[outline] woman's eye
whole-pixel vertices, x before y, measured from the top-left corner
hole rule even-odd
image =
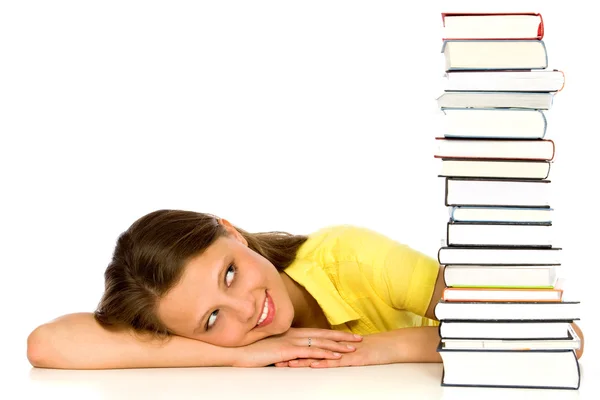
[[[230,286],[233,280],[236,273],[236,268],[233,264],[229,266],[226,272],[225,278],[225,282],[228,287]]]
[[[226,285],[229,287],[233,281],[234,278],[236,273],[236,267],[232,264],[231,264],[226,271],[225,280]],[[213,326],[216,321],[219,310],[216,310],[212,313],[211,313],[207,321],[206,328],[207,332]]]
[[[209,317],[207,322],[206,329],[207,330],[209,330],[213,326],[215,322],[219,311],[217,310],[215,310]]]

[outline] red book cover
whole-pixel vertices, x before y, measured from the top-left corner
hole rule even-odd
[[[537,35],[532,37],[523,37],[517,39],[530,40],[536,39],[541,40],[544,35],[544,27],[542,15],[539,13],[530,13],[516,12],[514,13],[442,13],[442,20],[444,27],[446,22],[446,17],[459,16],[508,16],[512,15],[519,16],[535,16],[539,18],[539,23],[537,31]],[[447,37],[442,40],[469,40],[474,38]],[[498,38],[477,38],[477,40],[498,40]],[[514,40],[516,38],[505,38]]]

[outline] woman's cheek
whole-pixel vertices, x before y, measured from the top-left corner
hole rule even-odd
[[[230,328],[232,329],[224,329],[220,335],[219,334],[221,341],[221,345],[231,347],[241,346],[246,344],[244,334],[238,329]]]

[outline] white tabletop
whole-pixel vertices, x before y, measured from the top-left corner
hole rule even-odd
[[[397,364],[376,366],[326,369],[256,368],[189,368],[112,370],[90,371],[54,370],[31,368],[25,378],[26,384],[22,391],[24,398],[96,399],[133,399],[252,398],[286,400],[299,399],[444,399],[509,399],[587,399],[598,398],[595,387],[586,387],[585,375],[586,363],[582,358],[581,363],[582,377],[580,391],[558,390],[460,388],[441,387],[442,364]]]

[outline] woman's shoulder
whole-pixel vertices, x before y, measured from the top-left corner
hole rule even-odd
[[[328,225],[308,235],[308,239],[299,250],[298,256],[302,258],[313,256],[334,256],[338,257],[351,256],[359,251],[364,253],[366,251],[376,251],[382,246],[389,245],[390,239],[384,235],[372,229],[361,226],[349,224]]]
[[[308,235],[308,240],[321,245],[333,245],[337,243],[359,239],[371,236],[378,236],[378,233],[365,227],[348,224],[339,224],[335,225],[329,225],[321,228]]]
[[[369,244],[369,242],[387,242],[391,240],[389,237],[380,232],[373,229],[362,226],[349,224],[345,224],[341,225],[333,225],[324,227],[309,235],[309,238],[325,238],[337,241],[359,242],[359,244]]]
[[[324,236],[342,238],[357,236],[371,236],[375,235],[377,236],[381,235],[381,234],[372,229],[362,226],[350,224],[337,224],[335,225],[331,225],[325,226],[308,235],[310,239],[310,237],[317,237]]]

